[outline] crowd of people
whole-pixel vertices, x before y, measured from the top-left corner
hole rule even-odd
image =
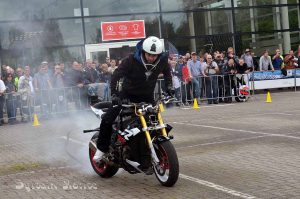
[[[187,105],[191,103],[192,99],[197,99],[198,105],[204,97],[207,99],[208,104],[217,104],[221,102],[230,103],[232,102],[232,96],[236,96],[239,95],[238,90],[239,86],[247,84],[247,79],[245,79],[243,75],[253,71],[269,71],[282,70],[283,74],[288,69],[299,67],[300,45],[296,54],[291,49],[287,55],[283,57],[279,49],[276,49],[273,56],[270,56],[268,50],[264,51],[261,57],[257,59],[253,52],[250,48],[245,49],[244,53],[239,57],[235,54],[233,48],[229,47],[226,52],[216,51],[210,54],[208,53],[199,54],[195,52],[189,53],[189,52],[184,55],[175,55],[169,57],[169,63],[171,67],[173,78],[173,84],[177,98]]]
[[[0,83],[0,125],[4,124],[3,110],[7,113],[8,123],[13,124],[17,122],[16,118],[17,110],[20,110],[21,118],[22,121],[28,121],[31,117],[33,110],[33,106],[39,105],[42,112],[46,114],[50,113],[55,105],[57,110],[64,110],[66,105],[66,100],[75,101],[76,106],[88,105],[95,95],[94,100],[99,100],[98,88],[97,85],[102,82],[105,85],[101,95],[101,100],[109,100],[109,85],[111,76],[120,63],[119,61],[107,57],[105,61],[100,65],[97,61],[87,60],[85,63],[73,62],[70,67],[65,67],[64,63],[53,64],[43,61],[38,67],[34,68],[27,66],[14,68],[6,65],[2,65],[2,69]],[[256,59],[253,52],[248,47],[240,57],[235,54],[233,48],[229,47],[226,52],[216,51],[210,54],[205,52],[204,54],[193,52],[182,55],[169,55],[169,64],[172,76],[173,86],[175,90],[175,96],[178,100],[178,105],[184,104],[189,106],[193,101],[193,99],[197,99],[198,104],[203,103],[203,99],[207,100],[207,104],[217,104],[221,102],[232,103],[232,97],[238,95],[237,88],[240,84],[245,84],[247,80],[242,78],[242,75],[254,71],[270,71],[286,69],[291,69],[299,66],[300,45],[296,54],[291,49],[288,55],[283,56],[278,48],[271,57],[266,49],[260,58]],[[33,69],[39,69],[35,72],[32,72]]]
[[[61,111],[66,109],[66,100],[74,101],[76,106],[81,106],[88,105],[90,99],[87,96],[97,95],[97,86],[93,86],[93,84],[98,84],[103,83],[107,88],[112,74],[117,67],[117,60],[107,58],[105,62],[99,65],[96,61],[87,60],[84,64],[74,61],[71,66],[66,68],[64,63],[49,65],[48,62],[44,61],[40,64],[36,72],[31,72],[34,68],[27,66],[14,68],[6,65],[2,65],[2,69],[0,83],[0,125],[4,125],[3,111],[7,112],[8,123],[13,124],[19,122],[16,119],[17,110],[20,110],[21,117],[21,121],[29,121],[34,106],[39,106],[44,115],[53,111],[54,105],[56,110]],[[108,93],[106,93],[106,99],[101,100],[108,100]],[[91,87],[86,85],[92,85]]]

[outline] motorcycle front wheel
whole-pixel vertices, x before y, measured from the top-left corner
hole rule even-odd
[[[115,175],[117,172],[119,168],[115,166],[108,164],[106,161],[102,160],[98,161],[100,162],[96,162],[93,158],[95,154],[95,148],[91,147],[91,144],[89,147],[89,158],[92,166],[94,170],[97,174],[103,178],[109,178]],[[91,139],[91,142],[97,143],[96,142],[99,133],[96,133],[96,135],[95,133]]]
[[[177,155],[174,147],[170,141],[169,140],[167,141],[161,142],[154,144],[155,146],[155,150],[159,160],[159,164],[155,166],[154,165],[154,170],[156,177],[158,180],[163,186],[170,187],[174,185],[177,182],[179,174],[179,165]]]

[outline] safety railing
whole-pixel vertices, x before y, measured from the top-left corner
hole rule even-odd
[[[0,102],[3,108],[3,119],[0,112],[0,123],[2,119],[3,120],[8,123],[15,123],[15,121],[28,121],[32,120],[33,114],[37,114],[41,117],[49,117],[54,114],[61,114],[70,112],[74,111],[83,110],[89,109],[90,104],[92,104],[100,100],[103,101],[110,101],[110,96],[109,85],[106,83],[96,83],[87,85],[81,88],[79,87],[73,87],[55,88],[47,90],[41,90],[33,92],[29,89],[17,92],[5,93]]]
[[[174,87],[175,91],[176,103],[179,105],[190,105],[196,99],[198,104],[204,102],[208,102],[208,104],[223,102],[228,103],[232,102],[233,98],[237,101],[246,101],[250,95],[249,88],[249,78],[247,74],[227,74],[225,75],[211,75],[206,77],[202,76],[197,77],[185,82],[180,80],[180,77],[176,78],[179,82],[173,83]],[[164,91],[164,80],[158,80],[158,88],[162,88]]]
[[[207,103],[209,104],[222,102],[229,103],[233,101],[246,101],[250,95],[256,90],[263,89],[294,87],[296,91],[300,84],[300,69],[294,69],[292,70],[287,70],[287,74],[285,77],[281,71],[255,72],[241,75],[241,74],[213,75],[206,77],[200,76],[185,82],[181,81],[181,77],[177,77],[177,82],[173,82],[175,90],[175,95],[176,99],[175,104],[179,106],[186,105],[191,105],[196,98],[198,103]],[[14,123],[15,120],[22,121],[30,121],[35,112],[40,117],[48,117],[55,114],[66,113],[74,111],[89,109],[90,104],[100,101],[110,101],[110,93],[109,84],[105,83],[88,84],[83,87],[72,87],[56,88],[48,90],[41,90],[37,92],[31,93],[30,89],[11,93],[6,93],[0,100],[0,106],[2,104],[4,114],[3,118],[8,122]],[[165,90],[164,80],[159,79],[154,92],[155,98]],[[1,111],[0,113],[0,121],[1,119]]]

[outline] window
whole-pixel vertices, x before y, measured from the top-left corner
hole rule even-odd
[[[211,1],[191,0],[188,1],[184,0],[161,0],[162,10],[163,11],[174,11],[191,10],[199,8],[226,8],[231,7],[231,0],[209,0]]]
[[[0,13],[0,21],[17,20],[42,20],[50,18],[55,18],[70,17],[74,16],[74,9],[80,9],[80,0],[1,0],[0,3],[1,12]]]
[[[168,38],[178,36],[193,36],[190,31],[187,13],[174,13],[170,14],[163,14],[162,18],[163,18],[162,26],[163,28],[163,37]],[[192,20],[190,21],[191,25],[194,25],[194,20]]]
[[[33,22],[33,21],[24,22],[20,22],[0,23],[0,39],[2,48],[6,49],[13,48],[25,48],[48,47],[54,46],[73,45],[77,45],[84,44],[83,39],[83,35],[81,19],[79,22],[74,19],[65,19],[63,20],[49,20]]]
[[[146,0],[96,0],[98,1],[92,0],[83,0],[83,7],[88,9],[88,13],[85,13],[85,16],[102,15],[110,15],[139,13],[152,12],[159,12],[158,7],[157,0],[150,1]]]

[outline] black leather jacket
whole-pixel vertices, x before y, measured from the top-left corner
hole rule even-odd
[[[151,75],[147,78],[145,74],[147,71],[141,59],[142,54],[141,47],[142,41],[137,44],[135,53],[130,55],[122,61],[122,62],[114,72],[111,79],[111,94],[114,95],[114,94],[118,95],[122,98],[127,98],[133,102],[153,102],[153,97],[154,91],[159,74],[163,72],[166,88],[168,89],[172,88],[172,82],[171,71],[169,66],[167,56],[163,55],[158,56],[157,65],[151,71]],[[118,81],[123,77],[122,90],[119,94],[117,89]],[[149,72],[152,66],[146,66]]]

